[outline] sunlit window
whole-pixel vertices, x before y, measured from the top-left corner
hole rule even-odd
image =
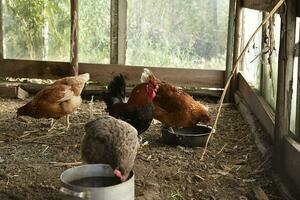
[[[30,1],[20,0],[3,0],[3,17],[4,37],[4,41],[3,45],[5,58],[42,60],[46,60],[69,61],[70,53],[70,0],[55,0],[51,1],[41,0]]]
[[[264,64],[263,66],[265,71],[264,80],[264,85],[263,90],[264,97],[271,107],[275,110],[276,108],[277,85],[278,69],[279,50],[280,40],[280,36],[281,20],[280,16],[276,14],[274,20],[273,25],[274,25],[273,29],[274,31],[275,47],[272,51],[271,59],[270,60],[272,65],[270,65],[269,61],[265,63]]]
[[[110,4],[111,0],[80,0],[79,3],[79,61],[89,63],[110,63]]]
[[[161,67],[196,68],[203,69],[225,69],[225,62],[229,0],[193,0],[188,2],[180,0],[128,0],[128,16],[127,20],[128,31],[127,35],[128,41],[127,47],[126,64],[135,65],[141,65]]]
[[[243,62],[240,69],[247,81],[253,86],[257,89],[261,89],[260,88],[261,66],[262,62],[260,54],[261,54],[262,46],[262,38],[261,31],[259,31],[255,36],[255,37],[251,42],[247,51],[243,59]],[[243,49],[250,38],[261,22],[262,20],[262,12],[254,10],[248,9],[243,9],[242,16],[242,30],[241,49]]]

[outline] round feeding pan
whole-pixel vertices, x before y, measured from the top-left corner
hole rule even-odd
[[[164,143],[171,145],[179,145],[189,147],[203,147],[205,144],[209,134],[211,132],[212,128],[212,127],[204,125],[198,124],[197,125],[189,127],[182,128],[176,129],[173,128],[173,132],[171,128],[162,128],[161,130]]]

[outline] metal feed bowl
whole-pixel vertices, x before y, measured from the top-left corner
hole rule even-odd
[[[170,145],[179,145],[189,147],[204,147],[208,137],[210,132],[211,132],[212,128],[211,126],[201,125],[202,124],[198,124],[194,126],[177,129],[173,128],[174,132],[173,132],[169,129],[161,127],[163,128],[161,129],[162,135],[163,142]]]

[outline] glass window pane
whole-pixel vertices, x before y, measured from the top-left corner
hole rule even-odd
[[[292,97],[291,113],[290,128],[293,133],[295,133],[296,119],[296,108],[297,94],[297,90],[298,72],[298,64],[299,60],[298,55],[295,55],[294,61],[293,76]],[[296,25],[296,34],[295,43],[297,44],[299,41],[299,28],[300,18],[297,18]],[[298,50],[299,52],[299,49]]]
[[[79,61],[89,63],[110,63],[110,4],[111,0],[89,0],[91,1],[80,0],[79,3]]]
[[[264,97],[271,107],[275,110],[276,108],[276,101],[277,87],[278,67],[279,52],[280,38],[280,34],[281,20],[280,16],[276,14],[275,16],[274,29],[275,49],[272,53],[271,61],[272,65],[272,66],[268,63],[264,63],[264,69],[266,72],[264,78],[264,89],[263,87],[264,93]]]
[[[7,58],[23,59],[44,60],[69,61],[70,49],[70,0],[55,0],[51,1],[41,0],[32,1],[18,0],[3,0],[3,16],[4,38],[4,57]]]
[[[248,49],[245,54],[244,59],[243,57],[243,62],[240,68],[241,71],[250,85],[254,86],[256,89],[260,89],[261,66],[262,62],[260,54],[261,54],[262,46],[262,33],[263,32],[259,31],[251,42]],[[260,24],[262,21],[262,12],[254,10],[248,9],[243,9],[242,18],[242,33],[241,46],[241,50],[244,48],[247,43],[249,39]]]
[[[126,64],[133,65],[141,65],[163,67],[198,68],[201,69],[225,69],[225,62],[229,0],[193,0],[189,1],[175,0],[128,0],[128,17],[127,21],[128,31],[127,35],[128,41],[127,47]]]

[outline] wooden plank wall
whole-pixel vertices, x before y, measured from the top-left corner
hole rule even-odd
[[[269,135],[274,139],[274,129],[275,117],[274,112],[271,107],[267,104],[263,98],[255,92],[255,89],[249,85],[241,73],[239,73],[238,76],[238,90],[242,96],[243,98],[247,103],[251,111],[253,112]]]
[[[282,139],[282,144],[280,148],[281,160],[281,172],[280,170],[281,177],[280,184],[286,184],[286,191],[281,191],[282,194],[291,196],[300,197],[300,170],[299,172],[300,164],[300,144],[293,139],[289,136],[287,136]],[[240,74],[238,74],[238,91],[241,95],[244,101],[247,103],[248,107],[260,122],[264,128],[272,137],[274,134],[274,129],[275,125],[274,118],[275,118],[274,113],[270,107],[261,96],[260,97],[250,85],[247,82],[244,77]]]
[[[27,60],[22,60],[7,59],[0,61],[0,77],[25,77],[29,78],[52,79],[57,79],[69,75],[68,71],[70,63],[64,62],[37,61]],[[199,87],[220,88],[224,88],[224,82],[225,72],[222,70],[204,70],[194,69],[162,68],[147,67],[150,69],[161,79],[180,86],[192,86]],[[129,84],[135,84],[140,82],[140,77],[144,67],[140,66],[117,65],[105,64],[95,64],[79,63],[79,74],[88,72],[91,76],[91,80],[107,83],[111,80],[113,76],[119,73],[123,73],[126,79]]]

